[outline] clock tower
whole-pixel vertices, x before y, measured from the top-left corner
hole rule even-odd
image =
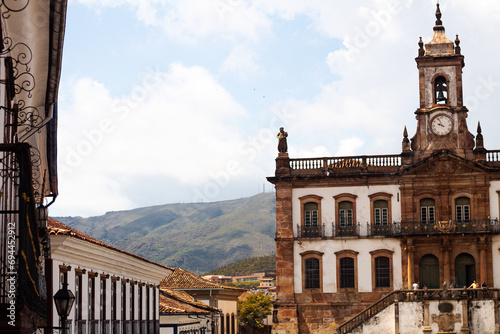
[[[437,3],[436,18],[436,23],[433,29],[433,38],[425,46],[420,37],[418,55],[416,59],[419,75],[419,84],[420,106],[415,112],[418,123],[416,133],[411,140],[411,149],[413,153],[413,163],[431,155],[435,151],[446,149],[465,159],[473,159],[474,136],[469,132],[466,121],[468,110],[463,104],[462,81],[462,69],[464,65],[464,58],[460,50],[460,41],[457,36],[454,43],[445,36],[445,29],[441,20],[441,13]],[[409,152],[410,148],[407,144],[403,151]]]

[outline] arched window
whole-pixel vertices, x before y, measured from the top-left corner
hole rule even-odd
[[[354,259],[350,257],[344,257],[339,260],[340,269],[339,267],[340,275],[340,288],[355,288],[355,276]]]
[[[456,199],[455,200],[455,217],[457,221],[462,221],[460,222],[468,221],[471,219],[470,210],[470,198],[466,197],[460,197]]]
[[[321,203],[322,197],[320,196],[310,194],[299,198],[301,207],[301,222],[299,227],[298,225],[298,237],[320,237],[325,232],[322,231],[321,212]]]
[[[305,204],[304,205],[304,227],[306,228],[317,227],[318,225],[318,203],[313,202],[309,202]]]
[[[307,258],[305,261],[305,288],[308,289],[319,289],[320,287],[320,261],[316,258]]]
[[[374,221],[375,225],[388,225],[388,207],[389,209],[388,201],[384,200],[377,200],[373,202],[374,212]]]
[[[378,288],[386,288],[391,286],[390,271],[390,260],[389,258],[384,256],[380,256],[380,257],[375,258],[375,287]]]
[[[434,86],[435,100],[435,104],[446,104],[448,100],[448,86],[445,77],[441,76],[440,76],[435,79]]]
[[[475,261],[474,257],[470,254],[466,253],[461,253],[456,257],[455,262],[455,287],[467,287],[471,285],[474,280],[476,280],[476,270]]]
[[[420,202],[421,222],[424,223],[433,223],[435,220],[435,203],[434,199],[428,198],[420,200]]]
[[[419,276],[420,288],[424,288],[424,285],[431,289],[435,289],[440,288],[439,265],[439,260],[435,255],[431,254],[427,254],[422,257],[419,262]]]
[[[339,220],[339,225],[340,227],[351,226],[353,225],[353,203],[349,201],[341,201],[338,206],[339,210],[338,214]]]

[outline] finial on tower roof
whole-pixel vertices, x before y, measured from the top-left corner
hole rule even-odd
[[[439,1],[437,3],[436,15],[435,13],[436,17],[436,26],[442,26],[442,22],[441,19],[442,15],[440,10]]]
[[[434,31],[433,36],[430,42],[425,45],[426,50],[425,55],[428,56],[436,56],[451,55],[455,54],[454,43],[446,37],[445,33],[445,29],[442,23],[441,18],[442,14],[441,14],[439,2],[438,1],[436,12],[436,23],[433,29]]]

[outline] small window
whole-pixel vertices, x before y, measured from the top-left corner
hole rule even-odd
[[[305,288],[308,289],[319,289],[320,287],[320,263],[318,259],[314,258],[309,258],[305,260]]]
[[[471,219],[470,210],[470,198],[466,197],[460,197],[455,200],[455,206],[456,220],[459,221],[468,221]]]
[[[339,225],[342,227],[348,226],[352,226],[353,224],[353,203],[349,201],[344,201],[339,203],[338,208],[339,206]]]
[[[448,88],[446,80],[443,76],[440,76],[435,79],[434,91],[435,93],[435,104],[446,104],[448,100]]]
[[[339,262],[340,266],[340,288],[355,288],[355,276],[354,259],[349,257],[343,257],[345,258],[341,258]]]
[[[435,220],[435,201],[432,199],[426,198],[428,199],[423,199],[420,201],[421,221],[426,224],[429,223],[433,223]]]
[[[390,278],[390,259],[387,257],[382,256],[380,257],[375,258],[375,287],[378,288],[385,288],[390,287],[391,283]]]

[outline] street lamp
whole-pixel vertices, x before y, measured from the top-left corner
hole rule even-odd
[[[63,288],[58,291],[53,297],[57,312],[61,319],[63,333],[67,332],[66,331],[65,322],[70,313],[72,307],[75,300],[75,297],[71,290],[67,290],[68,283],[63,283]]]

